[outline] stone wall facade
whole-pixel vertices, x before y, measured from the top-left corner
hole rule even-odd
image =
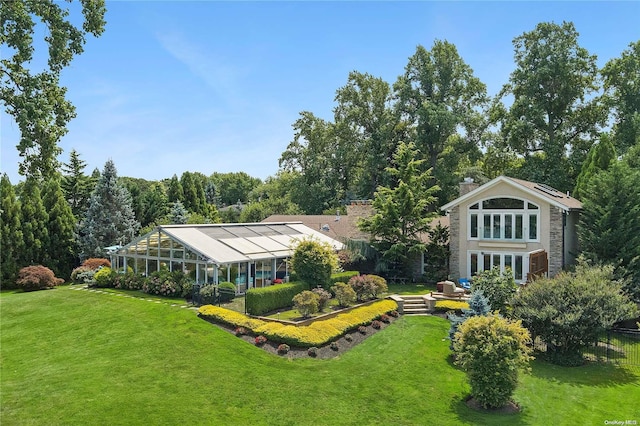
[[[548,253],[549,271],[549,277],[552,277],[562,271],[563,267],[564,235],[563,230],[564,226],[563,213],[558,207],[550,206],[550,221],[549,225],[550,239],[550,244]]]
[[[450,249],[449,270],[450,278],[457,280],[459,278],[460,270],[460,256],[464,254],[460,253],[460,206],[455,206],[450,212],[450,238],[449,245]]]

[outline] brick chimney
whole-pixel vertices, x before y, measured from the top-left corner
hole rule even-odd
[[[473,178],[469,177],[465,177],[463,181],[459,183],[459,195],[462,196],[474,190],[480,186],[478,183],[475,183]]]

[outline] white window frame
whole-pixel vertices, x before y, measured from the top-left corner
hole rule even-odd
[[[479,209],[471,209],[471,204],[467,209],[467,240],[488,241],[519,242],[540,242],[540,213],[541,209],[539,205],[523,198],[515,197],[488,197],[477,202],[472,205],[478,204]],[[500,209],[482,209],[483,202],[495,198],[509,198],[522,201],[524,207],[522,210]],[[522,238],[515,238],[516,232],[516,219],[517,215],[522,215]],[[511,217],[512,238],[505,238],[505,229],[506,217]],[[536,217],[536,233],[535,238],[531,239],[529,234],[531,217]],[[484,229],[485,217],[488,217],[490,221],[490,237],[484,237]],[[500,226],[500,235],[494,238],[494,226],[496,217],[499,218]],[[476,236],[472,236],[472,216],[476,214],[477,220]],[[530,204],[537,208],[529,209]]]
[[[522,283],[526,282],[529,269],[529,252],[510,252],[481,250],[469,250],[467,253],[467,264],[466,268],[468,277],[472,277],[476,274],[473,274],[471,268],[472,264],[471,260],[473,255],[477,255],[477,265],[478,269],[476,273],[485,270],[484,259],[485,256],[490,256],[492,265],[488,265],[490,269],[498,264],[493,264],[494,256],[499,256],[499,261],[500,271],[503,272],[507,266],[511,268],[514,279],[517,283]],[[522,269],[520,278],[516,278],[515,264],[517,255],[522,257]],[[505,256],[511,256],[511,265],[505,265]]]

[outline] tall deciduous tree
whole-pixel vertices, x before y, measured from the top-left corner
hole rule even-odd
[[[432,211],[431,205],[436,201],[435,193],[440,189],[434,184],[429,170],[421,171],[424,160],[418,159],[419,153],[414,144],[401,143],[394,155],[393,166],[386,169],[397,184],[393,187],[379,187],[373,202],[375,213],[371,216],[360,221],[359,225],[361,229],[370,233],[372,237],[371,243],[382,255],[382,259],[399,272],[412,275],[411,264],[415,257],[425,251],[426,247],[421,239],[421,235],[428,233],[430,221],[436,216]]]
[[[21,266],[20,261],[21,254],[23,250],[23,237],[21,227],[21,214],[20,205],[10,181],[7,175],[3,174],[0,180],[0,258],[0,278],[2,288],[9,288],[13,287],[19,270]]]
[[[7,113],[13,116],[21,132],[21,139],[17,146],[20,156],[24,158],[19,168],[21,174],[50,177],[57,168],[57,156],[61,151],[57,144],[61,137],[67,132],[66,125],[75,115],[74,107],[65,97],[67,89],[59,85],[60,70],[69,65],[74,56],[83,53],[86,33],[98,36],[104,31],[105,0],[80,1],[83,18],[82,27],[75,27],[68,17],[70,9],[61,7],[61,3],[50,0],[38,1],[3,1],[0,10],[1,31],[0,36],[4,58],[0,61],[0,98],[5,106]],[[36,45],[33,38],[34,34],[46,34],[44,41],[48,51],[47,67],[39,72],[33,70],[33,62]],[[38,20],[45,26],[44,31],[35,27]]]
[[[91,197],[86,217],[79,227],[79,243],[82,257],[105,257],[105,247],[127,243],[135,236],[140,224],[136,221],[134,212],[131,205],[131,196],[124,186],[118,182],[117,171],[112,160],[107,160],[97,185]]]
[[[23,266],[41,264],[46,265],[49,258],[48,256],[47,249],[49,242],[49,234],[47,229],[49,217],[42,200],[40,188],[41,182],[33,176],[28,176],[23,186],[20,194],[21,220],[23,240],[24,244],[20,262]]]
[[[630,44],[628,49],[623,52],[620,58],[613,59],[608,62],[601,72],[604,78],[604,87],[607,92],[615,116],[614,133],[614,143],[619,153],[624,153],[627,149],[640,141],[640,39]]]
[[[501,119],[503,135],[507,144],[515,151],[527,159],[522,171],[528,179],[548,184],[562,191],[572,190],[583,160],[591,145],[591,139],[606,118],[606,111],[603,107],[600,97],[596,96],[598,71],[595,57],[578,44],[578,33],[572,23],[565,22],[560,25],[553,23],[539,23],[533,31],[527,32],[514,39],[516,69],[512,72],[508,84],[502,89],[502,95],[513,95],[513,102]]]
[[[238,201],[242,202],[246,202],[248,198],[248,194],[261,183],[261,179],[252,177],[244,172],[219,173],[215,172],[210,177],[211,180],[217,188],[220,196],[220,202],[225,206],[236,204]]]
[[[335,99],[338,104],[334,109],[337,143],[341,154],[336,156],[342,171],[341,178],[344,193],[350,191],[359,199],[370,199],[379,185],[386,185],[390,183],[385,176],[385,170],[391,160],[397,146],[398,139],[395,129],[397,118],[392,109],[392,93],[390,85],[380,78],[373,77],[369,74],[354,71],[349,74],[347,84],[337,90]]]
[[[298,172],[300,179],[294,187],[293,200],[298,205],[308,214],[320,214],[325,210],[338,204],[345,192],[341,193],[336,168],[336,161],[333,153],[336,146],[335,125],[315,116],[312,112],[304,111],[296,121],[293,126],[295,132],[293,141],[289,143],[279,160],[279,167],[286,172]]]
[[[452,171],[439,166],[439,161],[449,146],[457,144],[456,152],[477,151],[480,137],[486,125],[478,109],[487,104],[486,86],[474,74],[470,66],[464,62],[454,45],[446,41],[436,40],[430,52],[422,46],[418,46],[414,55],[410,57],[404,73],[394,85],[397,101],[396,106],[401,118],[407,125],[407,140],[413,141],[426,160],[426,166],[432,169],[432,173],[441,189],[439,197],[442,204],[455,194],[457,187],[457,181],[452,184],[445,179]]]
[[[78,221],[84,217],[93,188],[92,179],[83,173],[87,163],[81,159],[77,151],[74,148],[70,153],[69,163],[65,163],[62,167],[64,172],[61,183],[61,187],[70,206],[73,214]]]
[[[45,208],[48,213],[48,222],[47,226],[49,237],[47,249],[49,261],[47,266],[52,269],[57,277],[68,279],[76,262],[76,251],[75,232],[76,222],[70,206],[67,202],[60,186],[60,181],[58,177],[52,177],[44,184],[43,197],[43,203]]]

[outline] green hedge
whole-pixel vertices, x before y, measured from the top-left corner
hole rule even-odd
[[[335,284],[337,282],[341,282],[347,284],[351,278],[355,276],[359,276],[361,274],[357,271],[343,271],[345,272],[336,273],[331,275],[331,285]]]
[[[290,283],[286,284],[279,284],[262,288],[249,289],[246,294],[246,312],[252,315],[263,315],[271,311],[292,306],[292,300],[295,295],[303,291],[308,289],[306,285],[302,283]]]

